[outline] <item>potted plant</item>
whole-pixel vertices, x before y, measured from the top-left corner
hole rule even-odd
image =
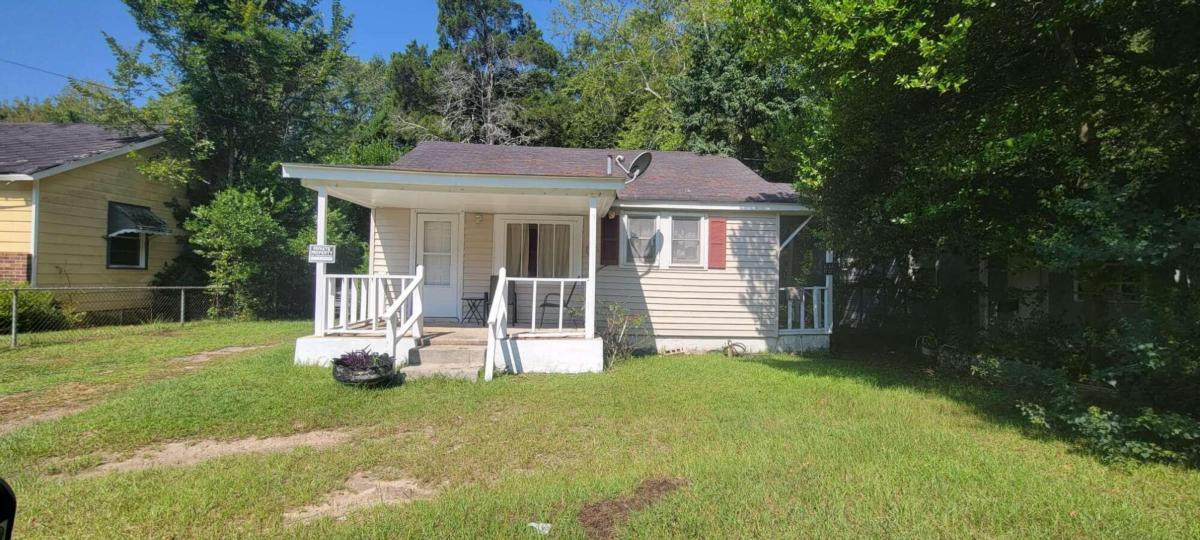
[[[369,348],[345,353],[333,360],[332,365],[332,371],[334,379],[342,383],[357,386],[376,386],[389,383],[393,378],[395,371],[395,362],[391,355],[371,352]]]

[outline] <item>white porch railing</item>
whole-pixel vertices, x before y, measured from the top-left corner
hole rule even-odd
[[[423,299],[422,294],[424,275],[424,265],[418,265],[413,278],[384,312],[383,316],[386,326],[386,336],[390,354],[395,358],[398,341],[410,333],[414,340],[419,342],[422,336],[423,306]],[[401,363],[405,363],[406,359],[396,359]]]
[[[416,276],[406,275],[366,275],[330,274],[325,276],[325,310],[322,327],[325,333],[346,334],[377,334],[381,329],[383,315],[387,309],[400,295],[401,291],[415,280]]]
[[[581,335],[585,332],[585,328],[564,329],[564,321],[570,297],[567,293],[567,288],[569,284],[573,287],[583,285],[586,291],[587,278],[544,278],[508,277],[507,281],[511,283],[514,288],[519,284],[529,284],[531,288],[529,306],[530,323],[528,333],[550,336]],[[554,307],[550,301],[550,297],[557,297],[557,322],[556,329],[552,331],[548,328],[539,328],[538,323],[544,313],[546,307]],[[539,297],[539,284],[543,295]]]
[[[783,287],[779,289],[781,296],[780,304],[784,309],[784,313],[780,315],[779,326],[781,333],[828,333],[832,327],[832,307],[831,288],[822,286],[812,286],[810,287]]]
[[[484,380],[489,381],[493,379],[496,358],[499,353],[498,347],[501,340],[507,338],[508,333],[507,326],[508,314],[506,269],[502,267],[498,272],[498,277],[493,302],[490,307],[487,322],[488,327],[487,346],[485,356]]]
[[[502,267],[498,272],[496,286],[487,319],[488,331],[484,379],[489,381],[493,378],[495,366],[500,350],[500,341],[509,337],[509,293],[515,291],[518,284],[525,284],[531,286],[529,306],[529,325],[527,331],[522,324],[522,337],[583,337],[587,335],[588,314],[584,313],[585,328],[569,328],[565,326],[566,313],[571,303],[568,287],[584,286],[585,306],[590,305],[586,297],[592,290],[588,285],[588,278],[542,278],[508,277],[506,269]],[[557,296],[557,325],[539,328],[539,322],[546,307],[554,307],[549,298]]]

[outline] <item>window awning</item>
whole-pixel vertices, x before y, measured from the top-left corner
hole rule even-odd
[[[153,213],[149,208],[135,205],[109,202],[107,237],[130,234],[167,235],[171,234],[170,228],[165,221]]]

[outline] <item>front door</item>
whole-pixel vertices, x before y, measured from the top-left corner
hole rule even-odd
[[[457,215],[443,214],[418,214],[416,244],[417,264],[424,265],[424,277],[423,297],[425,317],[438,317],[457,318],[461,295],[458,276],[459,262],[458,254],[460,237],[460,227]]]

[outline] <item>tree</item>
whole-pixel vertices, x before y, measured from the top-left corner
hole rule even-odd
[[[749,53],[745,31],[741,26],[722,22],[711,22],[689,32],[697,35],[689,40],[686,71],[674,79],[672,87],[676,100],[687,149],[703,153],[717,153],[737,157],[771,180],[792,181],[796,175],[794,149],[798,142],[791,134],[804,131],[798,123],[811,120],[816,105],[791,84],[790,77],[800,68],[785,61],[761,61]]]
[[[0,122],[14,122],[84,123],[96,121],[98,115],[96,102],[78,91],[72,85],[67,85],[58,95],[38,101],[27,98],[23,99],[19,98],[4,102],[0,101]],[[83,83],[91,86],[97,83]]]
[[[750,0],[742,3],[751,25],[779,29],[756,38],[762,58],[785,56],[806,67],[793,81],[816,91],[830,110],[820,172],[810,185],[841,244],[864,253],[954,247],[984,255],[1029,257],[1048,267],[1064,269],[1123,260],[1164,277],[1179,268],[1186,277],[1196,273],[1200,238],[1200,184],[1197,180],[1199,110],[1193,104],[1200,82],[1194,75],[1200,59],[1200,46],[1185,29],[1200,20],[1200,8],[1191,4],[1115,2],[1075,4],[1020,4],[998,7],[988,2],[813,2],[793,5]]]
[[[539,140],[539,135],[526,120],[525,112],[531,98],[552,89],[552,71],[558,63],[558,52],[544,41],[532,19],[514,0],[439,0],[438,31],[440,47],[455,54],[441,65],[438,90],[445,132],[449,137],[466,142],[490,144],[525,144]]]
[[[348,21],[337,2],[333,3],[331,24],[325,25],[314,0],[261,2],[246,0],[193,2],[188,0],[126,0],[131,14],[163,60],[164,77],[173,80],[175,89],[187,98],[190,113],[178,130],[180,139],[210,192],[230,186],[255,185],[276,189],[281,187],[274,164],[280,160],[310,158],[311,138],[322,132],[316,127],[329,107],[329,86],[343,58]]]

